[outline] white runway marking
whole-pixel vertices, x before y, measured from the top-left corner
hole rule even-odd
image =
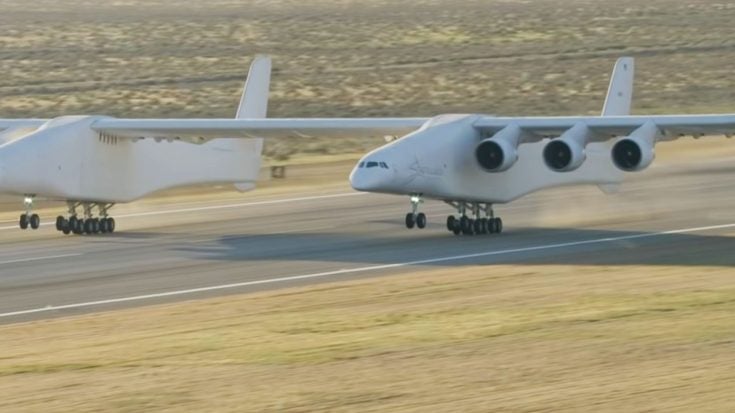
[[[4,318],[39,313],[100,306],[119,303],[138,301],[230,289],[261,285],[274,284],[294,281],[384,270],[417,265],[421,265],[477,258],[554,249],[559,249],[580,246],[649,238],[667,235],[689,233],[735,228],[735,224],[726,224],[722,225],[689,228],[651,233],[611,237],[519,248],[443,257],[390,264],[370,266],[308,274],[290,276],[236,283],[196,288],[126,297],[53,306],[9,312],[0,314],[0,318]]]
[[[22,258],[5,261],[0,261],[0,265],[12,264],[17,263],[24,263],[37,261],[57,259],[60,258],[75,257],[83,255],[82,253],[74,253],[72,254],[56,255],[52,256],[38,257]]]
[[[119,215],[112,215],[116,218],[127,218],[151,216],[204,211],[249,207],[254,206],[260,206],[277,204],[328,199],[362,195],[368,194],[364,192],[352,192],[350,193],[342,193],[336,194],[280,199],[242,203],[218,205],[214,205],[202,207],[194,207],[169,210],[153,211],[138,213],[134,213]],[[0,230],[10,230],[19,229],[17,225],[11,226],[0,227]],[[40,226],[48,226],[55,225],[55,222],[44,222]]]

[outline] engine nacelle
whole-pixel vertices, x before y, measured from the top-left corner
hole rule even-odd
[[[586,159],[586,154],[584,148],[577,140],[561,138],[553,140],[547,144],[543,151],[543,157],[547,167],[556,172],[567,172],[575,170],[581,166]]]
[[[489,172],[502,172],[507,170],[514,165],[518,158],[518,152],[516,147],[513,143],[503,139],[499,139],[494,137],[482,141],[477,147],[475,151],[475,156],[477,161],[481,168]]]
[[[612,159],[617,168],[627,172],[631,172],[640,171],[648,167],[653,161],[655,157],[655,153],[654,146],[644,139],[633,137],[628,137],[617,142],[612,149]]]

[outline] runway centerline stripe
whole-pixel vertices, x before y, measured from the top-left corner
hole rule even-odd
[[[227,209],[240,208],[254,206],[258,206],[297,202],[338,198],[353,196],[365,195],[368,193],[362,192],[352,192],[350,193],[344,193],[303,197],[250,202],[242,203],[185,208],[178,209],[125,214],[121,215],[115,215],[114,218],[124,218],[141,217],[182,213]],[[18,226],[8,226],[4,227],[0,227],[0,230],[9,230],[18,229]],[[42,223],[41,226],[46,226],[55,225],[55,221]]]
[[[614,237],[610,237],[535,246],[442,257],[397,263],[336,270],[317,273],[288,276],[259,280],[187,289],[94,301],[53,306],[2,313],[0,313],[0,318],[4,318],[46,312],[83,308],[169,297],[254,286],[280,283],[350,274],[361,273],[444,262],[528,252],[616,242],[657,237],[667,235],[735,228],[735,223],[712,226],[698,227]]]
[[[75,257],[83,255],[82,253],[71,253],[73,254],[53,255],[55,256],[36,257],[22,258],[5,261],[0,261],[0,265],[12,264],[17,263],[24,263],[37,261],[57,259],[60,258]]]

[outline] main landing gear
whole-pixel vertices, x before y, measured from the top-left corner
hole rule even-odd
[[[470,203],[447,201],[447,203],[455,208],[459,213],[459,218],[452,215],[448,216],[446,224],[448,230],[456,235],[474,235],[497,234],[502,233],[503,229],[503,223],[500,217],[495,217],[493,209],[491,204]],[[468,211],[472,214],[472,218],[467,216]]]
[[[447,201],[445,202],[455,208],[460,213],[458,217],[453,215],[447,216],[446,226],[448,230],[456,235],[473,235],[500,234],[503,230],[503,221],[495,215],[491,204],[486,204],[474,202],[473,203],[460,201]],[[412,211],[406,215],[405,220],[406,227],[410,229],[417,227],[421,229],[425,228],[427,224],[426,214],[418,212],[419,205],[424,202],[420,194],[413,194],[411,198]]]
[[[420,195],[412,195],[411,198],[412,212],[408,213],[405,218],[405,223],[407,228],[410,229],[417,227],[421,229],[425,228],[427,224],[427,219],[425,213],[418,213],[418,209],[419,205],[423,202]]]
[[[79,202],[67,201],[69,217],[59,216],[56,219],[56,229],[66,235],[73,234],[80,235],[85,234],[89,235],[94,234],[114,233],[116,224],[113,218],[108,216],[108,211],[114,204]],[[78,217],[76,209],[81,206],[83,210],[83,217]],[[98,215],[96,218],[93,213],[93,208],[98,208]]]

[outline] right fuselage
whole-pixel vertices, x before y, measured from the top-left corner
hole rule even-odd
[[[420,195],[431,199],[492,203],[506,203],[537,190],[556,186],[586,184],[616,184],[622,181],[622,172],[613,164],[610,153],[611,143],[590,143],[585,147],[587,159],[578,169],[568,172],[554,172],[547,167],[543,160],[543,150],[548,141],[521,144],[518,148],[518,161],[504,172],[488,172],[479,165],[475,157],[475,150],[483,138],[473,124],[477,117],[473,115],[444,115],[431,120],[419,130],[373,151],[362,158],[349,177],[354,189],[367,192]]]

